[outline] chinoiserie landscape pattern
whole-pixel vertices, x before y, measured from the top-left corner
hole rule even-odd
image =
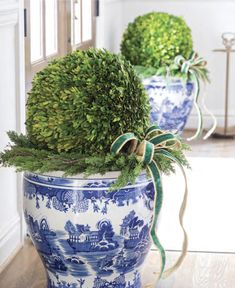
[[[147,78],[143,80],[143,83],[147,92],[149,96],[151,106],[151,110],[150,117],[151,123],[158,123],[159,127],[162,129],[180,133],[182,132],[186,124],[191,111],[193,106],[194,96],[194,86],[192,82],[183,83],[180,79],[170,79],[168,80],[160,77],[152,76],[154,77]]]
[[[154,188],[152,182],[142,174],[138,179],[135,185],[129,185],[117,191],[108,191],[115,179],[110,178],[104,179],[90,179],[90,180],[49,177],[28,173],[24,179],[24,195],[25,217],[31,237],[40,255],[48,275],[48,287],[101,288],[141,288],[140,270],[150,248],[151,242],[149,234],[153,217]]]

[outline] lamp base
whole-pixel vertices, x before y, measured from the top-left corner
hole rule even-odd
[[[221,127],[216,128],[215,132],[212,135],[212,137],[217,138],[223,139],[228,138],[228,139],[231,138],[229,139],[235,138],[235,126],[230,126],[232,127],[227,128],[226,132],[225,129]]]

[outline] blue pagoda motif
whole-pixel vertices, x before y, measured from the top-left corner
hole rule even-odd
[[[52,282],[54,281],[49,280],[48,283],[48,288],[81,288],[84,286],[80,286],[80,287],[75,283],[68,283],[64,281],[57,281],[57,283]],[[86,281],[84,280],[81,281],[85,281],[83,283]]]
[[[115,267],[120,271],[126,272],[132,270],[135,265],[138,261],[139,257],[139,254],[135,253],[134,251],[131,253],[127,255],[125,254],[124,250],[121,250],[117,256],[115,260],[115,262],[114,267]]]
[[[132,210],[123,220],[122,224],[120,225],[121,227],[120,234],[124,236],[125,238],[124,243],[124,247],[127,249],[132,249],[136,247],[141,241],[146,239],[148,236],[149,229],[147,223],[145,226],[143,220],[139,220],[139,219],[134,210]]]
[[[112,268],[114,263],[114,259],[113,261],[114,255],[108,255],[104,257],[97,262],[97,265],[98,271],[101,275],[101,273],[106,274],[109,272],[113,272]]]
[[[147,208],[152,211],[154,208],[154,201],[155,193],[154,186],[152,182],[151,182],[147,185],[144,195],[145,195],[144,199],[144,203]]]
[[[33,217],[25,213],[25,218],[29,228],[31,236],[32,236],[34,243],[39,251],[44,254],[48,255],[52,254],[52,250],[50,245],[47,239],[47,236],[54,236],[57,234],[56,233],[50,230],[48,225],[46,219],[42,219],[40,223],[36,220],[34,221]]]
[[[118,242],[114,240],[114,233],[113,228],[110,221],[106,220],[102,220],[97,223],[97,230],[92,231],[88,225],[73,225],[72,221],[67,221],[64,229],[68,232],[69,236],[68,242],[71,247],[77,252],[81,252],[108,251],[112,250],[118,247]]]
[[[164,99],[163,104],[162,102],[162,107],[161,114],[162,112],[162,117],[160,120],[159,125],[166,127],[166,129],[174,129],[174,127],[179,127],[180,131],[184,126],[187,120],[189,114],[192,108],[192,102],[191,100],[186,98],[182,104],[182,106],[177,106],[168,99]]]
[[[129,280],[127,283],[126,279],[125,274],[122,273],[118,276],[112,281],[108,281],[104,279],[103,279],[99,276],[96,277],[92,288],[141,288],[140,275],[136,272],[134,276],[133,283],[131,284]]]
[[[152,77],[144,80],[144,86],[148,93],[151,107],[150,118],[151,123],[159,122],[158,123],[161,129],[182,132],[192,108],[193,104],[193,96],[194,84],[190,82],[184,83],[179,80],[171,80],[167,85],[167,81],[161,79],[161,78]]]
[[[39,222],[25,212],[25,218],[28,225],[29,230],[35,246],[40,254],[43,261],[48,269],[55,271],[63,272],[67,271],[67,268],[64,262],[62,257],[61,257],[59,249],[53,244],[52,240],[56,235],[56,233],[50,229],[46,219],[44,218]]]

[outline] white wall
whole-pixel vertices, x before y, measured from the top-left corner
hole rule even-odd
[[[235,1],[219,0],[215,1],[211,0],[137,0],[124,0],[114,1],[102,0],[104,8],[101,16],[104,20],[103,27],[104,27],[103,42],[99,47],[104,47],[114,52],[118,52],[122,34],[128,23],[133,20],[136,16],[152,11],[162,11],[171,13],[176,15],[183,16],[192,30],[195,50],[199,52],[208,62],[208,66],[211,73],[211,83],[207,88],[207,96],[206,101],[207,105],[216,115],[220,124],[223,124],[225,83],[225,55],[211,51],[216,48],[222,48],[221,35],[224,32],[231,31],[235,32],[235,23],[234,19],[235,11]],[[235,125],[235,97],[233,97],[235,93],[235,83],[233,80],[235,76],[235,52],[232,59],[230,98],[229,111],[231,124]],[[189,122],[190,127],[195,127],[197,122],[194,111]]]
[[[118,0],[100,0],[100,17],[97,17],[97,25],[96,46],[99,48],[105,48],[111,51],[115,52],[119,51],[120,40],[123,30],[124,17],[123,9],[123,5],[122,1]]]
[[[199,251],[229,253],[235,253],[235,211],[234,207],[235,199],[234,172],[235,158],[205,157],[190,157],[189,159],[192,170],[187,170],[188,184],[189,188],[188,203],[184,219],[185,227],[187,231],[189,239],[189,251]],[[183,176],[182,178],[181,173],[177,168],[177,174],[170,177],[163,177],[164,193],[164,198],[161,216],[158,228],[159,237],[164,247],[168,250],[180,250],[182,245],[182,231],[179,224],[178,215],[184,189]]]
[[[23,26],[23,1],[0,0],[0,5],[0,91],[0,151],[2,151],[9,141],[6,134],[7,130],[15,130],[20,131],[23,126],[24,110],[24,60],[23,53],[24,49]],[[14,172],[13,169],[0,168],[0,272],[10,258],[22,244],[21,225],[22,218],[21,205],[21,177]]]

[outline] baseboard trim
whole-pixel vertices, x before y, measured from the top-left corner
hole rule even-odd
[[[191,114],[188,120],[186,127],[186,129],[196,129],[198,124],[198,116],[195,114]],[[204,115],[203,118],[203,126],[205,129],[210,128],[213,123],[213,121],[211,117],[207,115]],[[222,115],[215,115],[219,127],[223,127],[224,125],[224,116]],[[235,123],[235,115],[230,115],[228,118],[228,123],[231,123],[234,127]]]
[[[21,224],[20,217],[16,217],[11,221],[6,229],[1,232],[0,237],[0,273],[4,270],[9,263],[14,257],[18,252],[23,245],[21,238]]]
[[[0,274],[4,271],[11,262],[15,257],[21,249],[24,246],[21,244],[19,244],[11,253],[10,257],[9,255],[8,257],[0,266]]]

